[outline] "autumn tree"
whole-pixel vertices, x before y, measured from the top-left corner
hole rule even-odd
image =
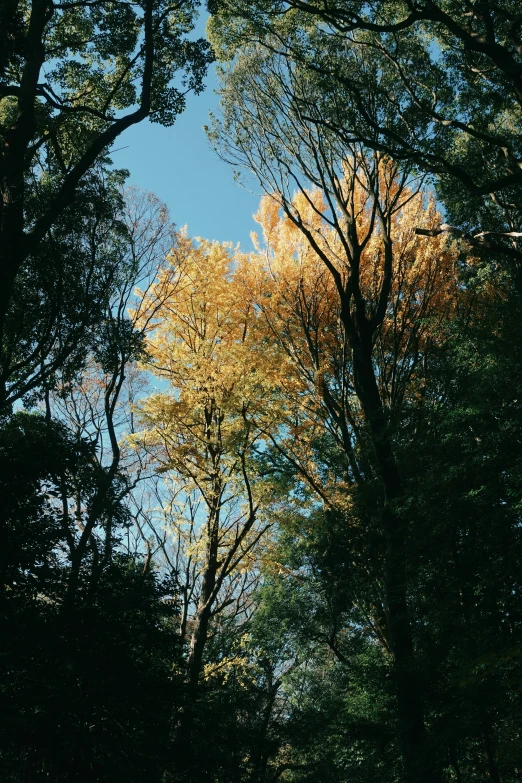
[[[519,561],[522,557],[520,155],[520,13],[509,0],[490,3],[269,0],[210,3],[212,43],[222,60],[222,122],[214,122],[209,135],[223,158],[256,176],[264,191],[252,253],[174,233],[166,209],[154,197],[123,188],[126,173],[114,171],[108,154],[124,130],[144,118],[170,125],[184,108],[185,94],[200,91],[211,54],[208,43],[190,39],[198,4],[144,0],[132,6],[118,0],[7,0],[0,9],[0,337],[0,620],[1,774],[7,781],[118,781],[194,783],[355,783],[360,780],[515,783],[520,777],[522,611]]]
[[[403,486],[396,508],[407,532],[401,552],[421,689],[434,752],[446,780],[457,774],[479,775],[483,766],[494,777],[512,779],[516,753],[508,735],[518,709],[502,683],[516,667],[518,628],[511,624],[508,594],[517,595],[517,576],[506,552],[519,550],[515,480],[519,470],[509,434],[519,426],[507,411],[498,417],[498,398],[517,400],[518,371],[512,348],[504,344],[502,323],[513,323],[509,276],[483,277],[478,261],[469,255],[465,265],[457,248],[443,240],[435,249],[430,238],[419,237],[414,229],[420,219],[439,220],[434,202],[410,191],[412,197],[392,221],[393,277],[386,314],[371,357]],[[316,689],[306,717],[302,697],[292,720],[315,739],[314,720],[329,720],[331,742],[327,756],[309,737],[300,750],[297,736],[286,759],[301,780],[312,774],[341,779],[378,774],[383,762],[391,779],[403,779],[388,752],[394,736],[392,703],[387,681],[391,645],[383,571],[386,555],[382,534],[379,484],[367,422],[356,391],[349,341],[343,326],[338,292],[324,262],[274,198],[265,197],[257,217],[263,229],[263,241],[236,273],[260,315],[257,331],[266,349],[279,352],[277,388],[285,401],[284,429],[269,428],[262,467],[286,477],[298,502],[279,528],[278,542],[266,565],[261,614],[275,617],[305,664],[284,687]],[[321,192],[296,195],[292,204],[334,265],[342,263],[334,232],[322,216],[326,210]],[[335,692],[351,715],[345,743],[337,751],[338,722],[325,699],[321,719],[316,715],[320,698],[317,681],[350,679],[348,693]],[[370,303],[379,269],[379,255],[370,241],[361,256],[362,284]],[[497,344],[496,371],[484,372],[492,357],[478,360],[476,337],[480,331],[482,346]],[[356,687],[363,663],[375,673],[372,682]],[[484,660],[489,686],[477,684],[479,660]],[[513,380],[493,390],[495,372]],[[509,717],[500,718],[499,698],[510,704]],[[480,576],[475,567],[489,551],[491,557]],[[368,226],[364,209],[358,208],[358,227]],[[498,445],[504,425],[508,427],[501,458]],[[493,385],[483,397],[479,390],[488,377]],[[460,682],[457,705],[452,683]],[[486,467],[500,459],[503,469]],[[364,768],[357,764],[363,746]]]
[[[405,521],[397,507],[404,492],[390,426],[390,413],[375,360],[378,335],[385,334],[385,321],[391,305],[394,280],[395,226],[417,190],[413,177],[381,153],[372,153],[357,145],[343,148],[336,133],[319,126],[303,110],[303,100],[312,98],[310,85],[293,67],[257,49],[239,59],[234,70],[228,75],[223,93],[224,119],[211,133],[225,158],[251,170],[266,190],[274,194],[286,217],[301,233],[332,277],[338,299],[339,314],[349,351],[353,385],[372,448],[371,462],[381,487],[380,525],[385,542],[384,572],[386,613],[390,645],[394,657],[397,692],[406,775],[414,781],[421,772],[428,779],[439,779],[427,748],[421,692],[411,688],[411,674],[417,669],[407,600],[404,549],[407,538]],[[412,359],[402,357],[396,342],[393,375],[411,365]],[[309,194],[310,185],[319,188],[324,206],[313,202]],[[398,297],[398,308],[416,306],[414,293],[410,306]],[[364,266],[365,253],[372,261]],[[297,188],[298,202],[292,195]]]
[[[394,307],[394,253],[401,247],[400,234],[393,235],[394,193],[414,193],[419,185],[418,170],[348,141],[314,107],[321,106],[322,94],[300,65],[267,46],[245,46],[223,78],[223,122],[214,124],[210,134],[225,160],[254,174],[268,194],[272,194],[288,223],[300,231],[303,245],[322,259],[324,274],[301,309],[306,328],[293,332],[270,312],[268,296],[259,306],[268,311],[296,364],[311,385],[314,344],[314,317],[325,347],[328,336],[323,279],[336,290],[341,345],[347,345],[353,406],[359,415],[359,455],[352,445],[351,459],[338,460],[340,435],[334,444],[316,437],[321,428],[316,423],[315,444],[307,449],[306,425],[297,429],[296,449],[289,454],[295,472],[322,490],[324,477],[342,490],[338,475],[352,477],[354,463],[361,473],[360,490],[351,494],[355,548],[369,568],[369,575],[358,581],[358,592],[369,597],[377,594],[373,568],[383,576],[382,602],[357,600],[377,635],[392,650],[406,776],[413,780],[437,778],[481,767],[471,760],[474,748],[480,748],[492,776],[500,775],[495,738],[503,735],[496,701],[484,699],[480,708],[470,695],[468,715],[475,715],[460,743],[449,742],[446,727],[459,725],[444,669],[457,679],[467,667],[473,667],[473,653],[465,630],[456,647],[450,644],[452,622],[466,629],[472,617],[459,603],[463,583],[457,588],[457,563],[468,558],[468,523],[454,525],[455,517],[445,514],[433,528],[424,527],[425,513],[417,503],[424,495],[422,487],[432,486],[432,503],[437,507],[439,492],[429,467],[436,437],[452,466],[448,478],[463,455],[453,439],[446,441],[442,431],[454,432],[453,390],[460,374],[460,356],[449,340],[469,346],[473,330],[488,313],[516,310],[517,277],[501,263],[503,253],[492,253],[484,264],[471,257],[479,243],[460,245],[432,289],[428,264],[418,290],[412,276],[411,299],[403,288]],[[516,506],[504,501],[509,493],[481,472],[481,488],[471,481],[468,498],[485,497],[481,526],[489,516],[500,521],[499,543],[506,534],[517,549]],[[494,650],[498,661],[509,655],[500,630],[508,620],[505,607],[496,612],[491,605],[481,611],[491,632],[482,637],[481,650]],[[433,206],[412,236],[411,260],[430,254],[429,242],[444,235]],[[379,202],[371,232],[357,200],[347,197],[362,185],[368,195],[367,204]],[[280,299],[280,307],[299,300],[302,287],[297,275],[296,291]],[[428,639],[431,629],[441,635],[439,653],[433,657]],[[505,606],[503,588],[494,579],[489,586],[500,606]],[[511,589],[517,580],[512,567],[498,554]],[[436,609],[448,600],[456,607],[446,621]],[[517,380],[511,390],[505,390],[508,407],[517,399]],[[365,279],[363,259],[371,247],[370,277]],[[385,172],[399,176],[400,189],[391,189]],[[347,160],[349,172],[361,168],[345,191]],[[420,467],[419,456],[422,443],[431,444]],[[464,440],[466,414],[457,402]],[[434,254],[435,268],[444,256],[439,245]],[[422,310],[423,286],[427,285],[427,312]],[[493,340],[505,340],[500,321]],[[411,672],[417,673],[417,694],[411,689]],[[505,754],[504,768],[513,774],[513,764]],[[439,601],[446,584],[452,597]],[[457,497],[452,495],[447,507],[458,508]],[[398,336],[412,336],[411,348]],[[482,590],[470,575],[477,597]],[[508,462],[501,475],[513,475]],[[321,196],[314,204],[312,196],[315,187]],[[401,377],[407,384],[401,401]],[[480,447],[479,463],[487,459]],[[296,456],[306,455],[301,467]],[[479,715],[490,716],[481,725]],[[403,326],[400,313],[405,306]]]
[[[356,391],[349,341],[343,329],[341,306],[335,280],[323,259],[293,221],[281,215],[278,201],[266,195],[256,217],[262,228],[262,242],[256,239],[258,249],[238,269],[236,276],[261,313],[273,351],[280,351],[278,383],[287,409],[286,427],[292,432],[293,456],[310,483],[316,482],[319,491],[322,479],[304,459],[308,451],[304,442],[312,443],[318,431],[327,431],[347,460],[345,477],[348,484],[359,481],[371,471],[362,443],[364,439],[362,413]],[[393,246],[390,292],[381,328],[375,333],[373,355],[380,396],[391,417],[402,414],[405,406],[414,406],[421,401],[430,351],[441,341],[447,320],[456,312],[457,255],[445,241],[433,243],[416,237],[415,228],[419,220],[437,221],[438,215],[432,198],[405,188],[399,205],[392,218],[390,235]],[[377,302],[385,259],[379,248],[380,237],[377,231],[370,237],[373,227],[372,211],[367,202],[368,192],[360,181],[353,184],[355,191],[352,206],[357,213],[357,229],[365,239],[361,259],[361,289],[368,303]],[[328,223],[326,203],[319,190],[295,196],[292,206],[335,271],[346,274],[345,259],[335,231]],[[292,417],[303,422],[300,431],[291,425]],[[334,487],[329,490],[329,502],[334,502]],[[277,441],[278,431],[271,427],[271,436]]]
[[[212,674],[206,651],[211,629],[235,619],[239,622],[249,615],[249,592],[256,579],[257,550],[270,524],[263,482],[252,472],[253,449],[261,434],[251,415],[262,403],[267,381],[259,371],[262,356],[250,350],[249,335],[253,311],[233,281],[229,247],[202,241],[197,245],[181,234],[169,257],[169,263],[140,305],[146,319],[150,308],[154,310],[145,347],[149,358],[145,366],[158,378],[168,382],[169,388],[144,399],[136,409],[141,428],[131,439],[135,446],[151,456],[164,480],[157,494],[169,540],[162,541],[162,550],[185,597],[181,628],[188,642],[186,667],[188,704],[179,726],[179,744],[186,745],[193,727],[194,707],[202,679]],[[157,296],[167,289],[162,305],[157,307]]]
[[[259,313],[258,334],[264,329],[263,348],[273,356],[277,377],[279,414],[284,426],[275,429],[269,420],[263,433],[271,447],[271,457],[280,466],[286,462],[297,480],[305,483],[332,514],[357,518],[357,491],[378,482],[367,419],[358,394],[349,337],[344,328],[340,297],[333,278],[324,261],[293,221],[281,215],[277,200],[265,196],[257,217],[264,235],[256,251],[235,272]],[[443,343],[448,321],[455,317],[457,305],[456,255],[444,240],[436,246],[415,236],[415,226],[420,217],[437,220],[436,206],[421,193],[402,190],[403,206],[393,214],[389,228],[394,247],[390,291],[383,322],[373,341],[372,362],[390,438],[395,438],[406,420],[415,420],[426,401],[427,372],[432,359]],[[386,651],[390,646],[381,587],[382,551],[374,545],[379,536],[369,508],[364,523],[368,534],[356,533],[353,520],[354,563],[359,582],[352,597]],[[326,207],[320,191],[296,196],[292,205],[336,270],[347,275],[345,263],[335,232],[323,218]],[[379,252],[379,234],[370,237],[361,254],[361,286],[370,303],[376,301],[383,260]],[[352,200],[356,210],[358,236],[373,229],[371,210],[361,174]],[[304,507],[311,501],[305,492]]]

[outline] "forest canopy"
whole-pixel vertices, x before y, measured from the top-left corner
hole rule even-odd
[[[522,408],[522,149],[522,15],[512,2],[253,0],[208,2],[207,39],[194,36],[198,4],[163,0],[10,0],[0,8],[0,673],[0,774],[5,781],[176,783],[516,783],[522,771]],[[155,195],[127,183],[129,172],[114,168],[110,150],[126,129],[147,119],[169,127],[185,109],[186,94],[203,92],[208,68],[218,59],[220,110],[205,129],[215,151],[245,184],[262,188],[251,248],[190,235]]]

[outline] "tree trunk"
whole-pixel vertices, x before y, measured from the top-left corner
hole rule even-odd
[[[372,341],[369,329],[353,353],[355,388],[370,430],[375,453],[377,469],[382,483],[384,499],[381,515],[382,529],[386,545],[385,572],[385,584],[386,610],[390,644],[394,660],[395,682],[405,774],[408,783],[435,783],[441,780],[437,765],[428,750],[421,695],[417,680],[417,670],[406,593],[405,533],[403,521],[393,505],[402,495],[401,481],[387,427],[387,416],[382,404],[372,362]]]
[[[202,587],[190,640],[190,649],[187,661],[187,686],[186,699],[179,718],[174,745],[174,763],[171,768],[174,774],[173,779],[189,783],[192,779],[192,771],[197,765],[193,749],[194,722],[199,683],[203,666],[203,657],[208,638],[209,625],[212,614],[212,597],[216,582],[218,546],[218,532],[219,514],[217,508],[211,511],[209,520],[210,536],[207,564],[203,578]],[[216,506],[219,506],[220,492],[216,496]]]
[[[191,638],[191,645],[187,663],[189,692],[194,695],[198,686],[203,666],[203,656],[208,637],[208,629],[211,616],[211,607],[206,603],[199,606]]]
[[[501,778],[496,761],[496,757],[492,735],[491,721],[488,721],[488,725],[483,729],[483,737],[485,753],[488,769],[488,775],[492,783],[501,783]]]
[[[53,6],[48,0],[33,0],[30,7],[30,14],[25,47],[25,55],[18,95],[18,117],[15,123],[6,133],[0,160],[1,169],[0,174],[2,204],[0,226],[0,340],[1,340],[17,274],[27,256],[26,237],[24,233],[25,179],[27,148],[36,131],[36,122],[35,111],[37,86],[42,65],[45,59],[45,50],[43,42],[43,32]]]

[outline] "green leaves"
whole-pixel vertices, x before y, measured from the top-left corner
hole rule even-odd
[[[357,142],[392,156],[395,161],[440,183],[439,193],[447,210],[448,221],[480,235],[475,246],[486,244],[506,253],[511,240],[500,237],[503,232],[521,230],[520,196],[522,185],[520,173],[521,142],[520,107],[522,99],[521,63],[516,12],[507,0],[490,8],[486,2],[467,12],[457,4],[381,2],[364,5],[352,0],[341,0],[332,6],[291,0],[284,2],[259,2],[255,4],[219,3],[209,29],[219,57],[232,63],[225,84],[240,76],[249,57],[250,98],[252,105],[261,104],[268,93],[258,84],[261,74],[251,53],[262,51],[280,65],[280,70],[291,69],[307,87],[308,100],[302,102],[302,112],[322,131],[337,137],[342,146]],[[516,242],[510,256],[520,264],[522,256]],[[224,91],[225,110],[232,116],[234,107]],[[500,232],[498,237],[481,237],[484,230]],[[289,89],[296,98],[299,91],[290,83]]]

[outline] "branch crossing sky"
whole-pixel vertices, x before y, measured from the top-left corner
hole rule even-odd
[[[206,90],[200,96],[188,95],[186,111],[178,117],[173,127],[167,128],[146,121],[128,129],[119,139],[111,156],[116,167],[130,169],[129,183],[151,192],[167,204],[173,221],[179,228],[188,224],[188,236],[223,241],[240,242],[242,249],[251,250],[250,231],[259,228],[251,216],[258,208],[260,192],[253,194],[234,182],[232,168],[218,158],[211,148],[203,129],[209,120],[209,111],[219,114],[219,100],[215,92],[217,85],[214,65],[208,73]],[[194,32],[195,37],[203,36],[207,15],[203,13]]]

